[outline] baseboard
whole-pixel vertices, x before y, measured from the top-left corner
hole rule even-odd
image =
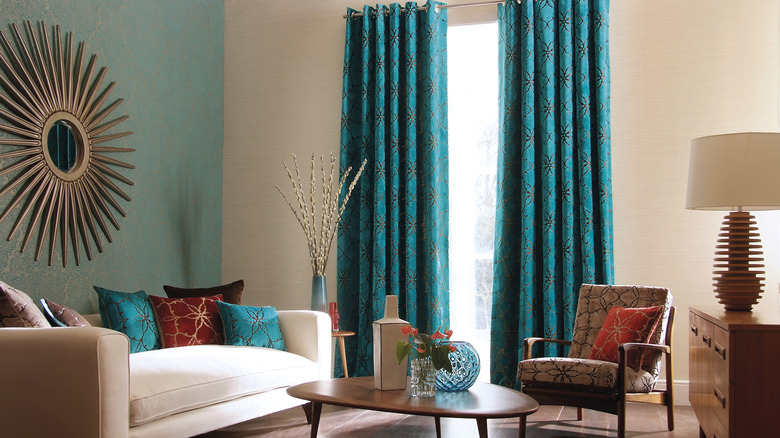
[[[690,383],[686,380],[674,380],[674,406],[690,406],[689,393],[689,389]],[[659,380],[658,384],[663,386],[665,388],[666,382],[663,380]]]

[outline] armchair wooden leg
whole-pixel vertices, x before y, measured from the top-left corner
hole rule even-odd
[[[671,352],[671,328],[668,333],[666,342],[670,349],[669,353],[665,355],[666,357],[666,386],[665,401],[667,408],[667,424],[670,431],[674,430],[674,405],[673,364]],[[672,318],[674,313],[672,310]]]
[[[583,411],[584,411],[582,407],[577,407],[577,421],[582,421],[583,419]]]
[[[618,410],[617,419],[618,421],[617,426],[618,438],[625,438],[626,420],[626,403],[624,398],[623,400],[619,401],[618,406]]]

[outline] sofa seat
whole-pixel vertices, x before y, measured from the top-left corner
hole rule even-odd
[[[167,416],[234,399],[318,378],[318,364],[301,356],[284,351],[266,348],[217,345],[199,345],[155,350],[129,355],[130,371],[129,393],[130,397],[130,427],[141,425]]]

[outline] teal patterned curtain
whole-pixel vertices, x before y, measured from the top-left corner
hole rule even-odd
[[[350,377],[373,375],[372,322],[384,316],[385,295],[398,295],[400,316],[422,331],[429,332],[449,325],[448,254],[448,178],[446,12],[435,12],[434,3],[427,3],[424,11],[411,1],[402,7],[398,4],[364,8],[362,17],[347,18],[343,89],[340,164],[342,174],[349,165],[356,170],[364,158],[369,162],[343,215],[338,234],[337,290],[342,329],[355,331],[356,335],[347,339],[347,359]],[[344,375],[338,358],[336,375]]]
[[[611,283],[613,279],[612,210],[610,149],[610,78],[608,52],[608,0],[542,0],[518,2],[511,0],[499,6],[500,137],[499,142],[496,233],[491,332],[491,382],[515,387],[518,362],[522,357],[522,339],[531,336],[570,339],[579,288],[582,283]],[[564,354],[554,345],[547,345],[546,355]]]

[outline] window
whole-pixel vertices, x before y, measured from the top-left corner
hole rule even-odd
[[[450,312],[454,338],[472,343],[479,353],[482,365],[479,380],[489,381],[491,295],[493,276],[493,245],[495,225],[498,112],[498,59],[497,22],[485,24],[454,26],[448,27],[448,60],[450,199]]]

